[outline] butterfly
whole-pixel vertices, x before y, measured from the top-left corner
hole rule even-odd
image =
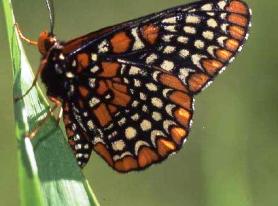
[[[170,155],[180,150],[183,144],[187,139],[192,123],[194,96],[199,93],[211,83],[217,75],[223,71],[227,65],[233,61],[234,57],[242,48],[243,43],[247,40],[251,16],[251,12],[246,3],[240,0],[204,0],[172,8],[90,33],[67,42],[59,42],[52,32],[41,32],[38,42],[38,47],[42,57],[40,72],[41,78],[46,87],[48,96],[56,105],[60,104],[63,109],[63,119],[69,144],[74,152],[78,165],[83,168],[87,163],[93,150],[98,154],[115,170],[119,172],[127,172],[135,170],[141,170],[155,163],[160,163]]]

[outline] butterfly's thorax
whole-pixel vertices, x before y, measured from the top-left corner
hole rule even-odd
[[[42,71],[41,76],[42,81],[45,85],[47,90],[47,95],[51,97],[57,98],[63,101],[68,100],[68,99],[71,95],[71,85],[73,80],[74,82],[74,78],[73,74],[69,71],[65,57],[65,56],[62,51],[63,46],[59,43],[57,42],[48,52],[47,58],[47,62],[44,67]]]

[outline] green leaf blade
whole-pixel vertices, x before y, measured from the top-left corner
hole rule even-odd
[[[18,143],[18,166],[21,203],[22,206],[39,205],[45,206],[49,205],[53,206],[70,205],[94,206],[99,205],[91,189],[76,163],[74,156],[68,145],[61,129],[56,126],[56,121],[52,117],[42,128],[31,143],[29,139],[25,137],[25,134],[37,125],[39,119],[44,118],[49,108],[47,102],[40,89],[36,87],[23,99],[14,104],[14,114],[16,122],[16,136]],[[13,84],[14,96],[20,96],[30,87],[34,78],[31,67],[26,56],[19,36],[14,26],[15,22],[11,2],[10,0],[3,0],[2,3],[5,15],[11,55],[12,60],[13,78]]]

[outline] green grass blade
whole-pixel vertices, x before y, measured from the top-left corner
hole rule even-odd
[[[44,117],[49,108],[47,102],[40,89],[36,87],[21,101],[14,103],[14,112],[16,123],[16,136],[18,143],[18,167],[19,173],[21,205],[25,206],[36,205],[49,205],[53,206],[68,205],[79,205],[86,206],[93,205],[98,205],[96,198],[87,182],[76,163],[72,152],[68,146],[61,129],[57,127],[54,119],[50,119],[43,127],[35,138],[31,143],[29,139],[25,138],[25,134],[32,128],[36,126],[38,120]],[[6,22],[12,61],[13,75],[13,81],[14,96],[20,96],[30,87],[34,76],[31,68],[26,56],[19,37],[14,27],[15,22],[12,9],[12,5],[10,0],[2,0]]]

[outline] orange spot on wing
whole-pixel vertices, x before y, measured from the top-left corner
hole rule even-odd
[[[209,78],[208,76],[202,73],[196,73],[191,75],[188,81],[189,87],[190,90],[194,92],[197,92],[208,82]]]
[[[162,156],[166,156],[170,154],[171,153],[176,150],[176,145],[171,141],[169,141],[163,138],[159,138],[157,141],[157,143],[158,153]]]
[[[226,39],[225,45],[228,50],[232,51],[236,51],[237,50],[239,46],[239,42],[237,40],[233,39],[228,39],[227,41]]]
[[[89,91],[86,87],[82,86],[79,86],[78,88],[81,96],[84,98],[86,98],[88,96],[89,92]]]
[[[123,84],[117,83],[113,83],[113,87],[117,90],[124,93],[127,93],[127,86]]]
[[[181,106],[186,109],[190,110],[191,108],[192,102],[192,98],[186,94],[182,92],[178,91],[174,91],[170,96],[170,100],[176,104]]]
[[[81,53],[77,55],[77,65],[78,63],[77,72],[79,73],[83,70],[88,68],[89,62],[89,58],[87,54],[85,53]]]
[[[118,111],[117,107],[113,106],[115,105],[110,105],[109,103],[108,107],[109,111],[113,114],[114,114]]]
[[[241,40],[244,38],[245,32],[243,28],[239,26],[231,25],[233,26],[229,26],[229,31],[232,37],[236,39]]]
[[[117,33],[112,37],[110,41],[111,43],[112,49],[113,47],[113,52],[116,53],[122,53],[127,51],[130,46],[131,40],[125,32],[121,32]]]
[[[112,119],[110,115],[108,110],[107,109],[106,105],[102,103],[103,104],[101,104],[95,109],[93,111],[99,122],[102,127],[106,126],[109,122],[111,122]]]
[[[105,80],[100,80],[99,83],[98,87],[96,91],[99,95],[103,95],[106,91],[107,93],[108,87],[104,81]]]
[[[144,38],[148,43],[153,44],[154,44],[158,37],[159,32],[159,28],[156,26],[152,24],[149,24],[151,25],[143,26],[142,30],[142,34]]]
[[[172,88],[186,92],[187,90],[185,86],[181,81],[181,80],[176,77],[172,75],[163,73],[159,77],[160,82],[163,84]]]
[[[120,66],[119,63],[113,62],[103,62],[101,63],[103,71],[98,75],[101,77],[107,77],[107,78],[116,76],[117,73]]]
[[[132,157],[128,156],[124,157],[123,159],[116,161],[114,166],[116,170],[123,172],[125,172],[138,168],[138,164],[136,160]]]
[[[159,158],[157,154],[151,149],[148,147],[142,147],[139,152],[138,157],[138,162],[140,167],[144,167],[149,165],[153,163],[154,162],[156,162]]]
[[[177,109],[174,113],[175,117],[179,123],[186,127],[190,126],[189,125],[189,120],[191,119],[191,115],[190,112],[182,108]]]
[[[233,1],[231,1],[229,5],[226,9],[227,11],[237,13],[244,14],[248,14],[248,10],[247,6],[243,3],[239,1],[235,0]]]
[[[113,100],[112,101],[113,104],[121,106],[128,106],[126,105],[130,102],[131,98],[129,95],[119,92],[115,90],[114,91],[114,95],[115,95]]]
[[[206,59],[202,60],[202,65],[208,73],[208,74],[213,75],[223,67],[223,64],[219,61],[211,59]]]
[[[105,146],[106,145],[101,144],[103,143],[99,143],[95,145],[94,148],[96,152],[104,158],[104,161],[105,159],[107,163],[111,166],[113,165],[113,161],[111,156],[109,152]]]
[[[216,50],[216,55],[222,62],[226,62],[227,61],[231,58],[232,54],[232,53],[224,49],[220,49]]]
[[[171,129],[171,135],[174,141],[179,145],[181,145],[182,144],[184,139],[187,135],[187,131],[185,129],[177,127],[175,127]]]
[[[119,91],[114,88],[111,81],[108,80],[106,81],[110,89],[113,91],[114,97],[112,101],[113,104],[121,106],[128,106],[126,105],[130,102],[131,98],[128,94],[124,93]]]
[[[248,23],[247,18],[244,17],[244,16],[237,14],[232,14],[228,16],[228,21],[235,24],[245,27],[247,24]]]

